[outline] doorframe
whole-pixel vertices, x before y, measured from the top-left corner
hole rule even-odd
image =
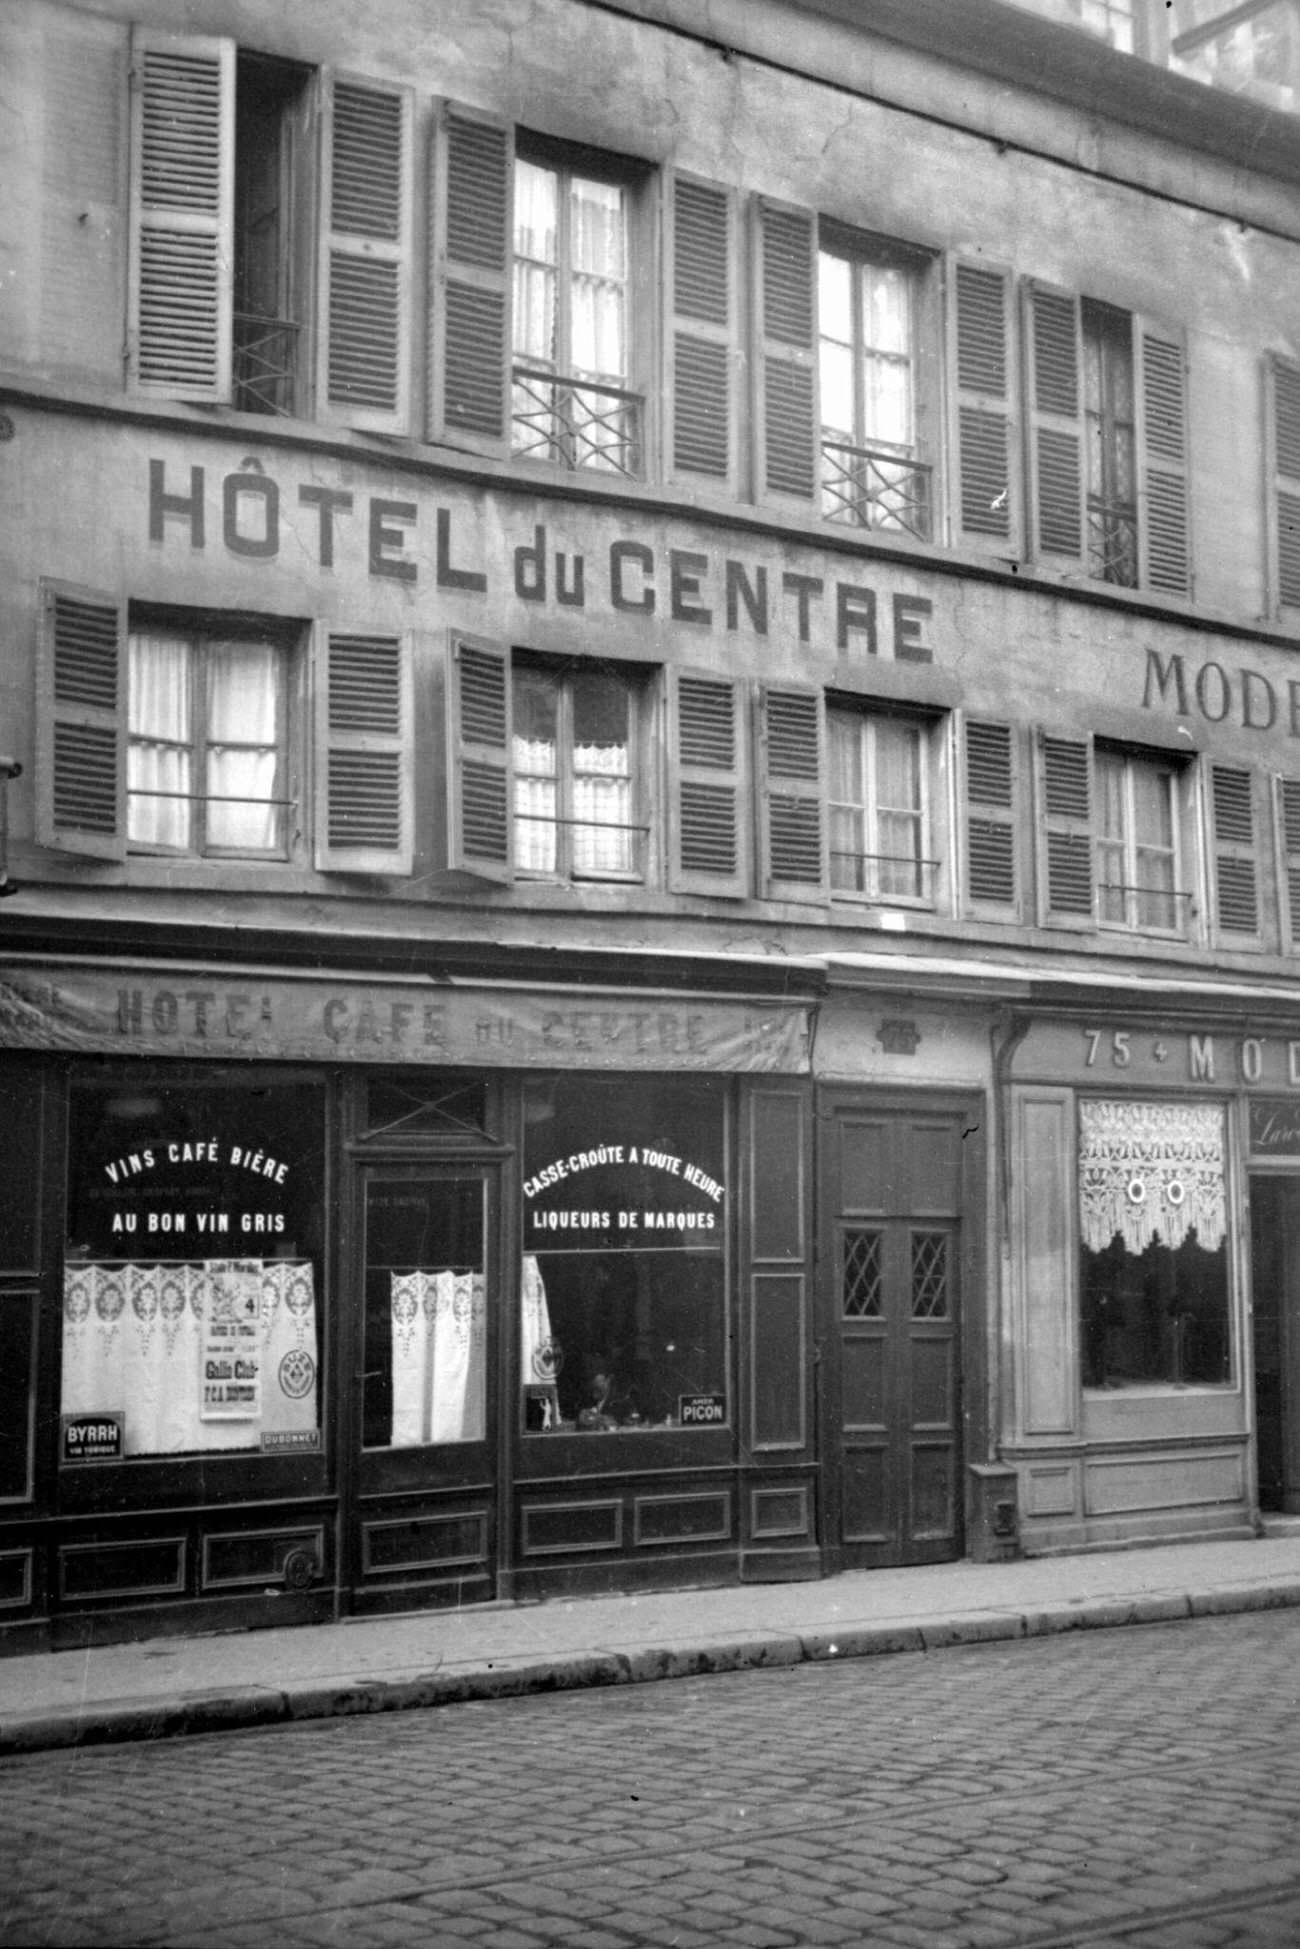
[[[962,1125],[957,1223],[959,1228],[958,1272],[960,1303],[957,1370],[960,1398],[958,1416],[960,1482],[956,1491],[957,1561],[966,1556],[976,1523],[971,1463],[988,1459],[996,1371],[988,1262],[991,1101],[988,1091],[819,1083],[815,1099],[816,1272],[815,1301],[816,1396],[823,1552],[827,1574],[858,1567],[857,1552],[840,1541],[841,1504],[839,1475],[840,1325],[834,1206],[839,1202],[829,1175],[833,1151],[832,1123],[845,1111],[949,1117]]]

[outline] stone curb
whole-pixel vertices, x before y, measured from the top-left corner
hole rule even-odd
[[[576,1690],[942,1649],[1099,1629],[1300,1607],[1300,1579],[1235,1585],[1202,1591],[1077,1600],[1028,1609],[970,1611],[928,1620],[846,1625],[842,1630],[686,1641],[625,1652],[597,1651],[491,1662],[479,1667],[441,1668],[392,1680],[306,1681],[281,1688],[255,1685],[172,1693],[150,1700],[126,1698],[8,1715],[0,1722],[0,1757],[133,1740],[154,1739]]]

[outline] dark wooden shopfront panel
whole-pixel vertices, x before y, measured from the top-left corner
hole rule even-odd
[[[831,1551],[841,1567],[919,1563],[953,1558],[962,1548],[961,1339],[960,1316],[962,1116],[838,1105],[824,1121],[822,1317],[826,1492]]]

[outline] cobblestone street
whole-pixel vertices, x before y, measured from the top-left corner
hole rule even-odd
[[[0,1847],[7,1865],[0,1939],[4,1944],[154,1944],[212,1949],[277,1945],[483,1944],[493,1949],[605,1949],[860,1944],[939,1949],[1082,1943],[1144,1949],[1223,1949],[1300,1941],[1300,1667],[1295,1614],[1284,1612],[493,1703],[9,1760],[0,1771]]]

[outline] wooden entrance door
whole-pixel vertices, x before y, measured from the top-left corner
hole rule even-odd
[[[1300,1177],[1254,1173],[1250,1181],[1252,1294],[1255,1409],[1259,1505],[1263,1510],[1300,1513]]]
[[[828,1531],[839,1567],[911,1564],[952,1559],[961,1553],[960,1262],[962,1117],[839,1106],[825,1123],[831,1146],[824,1182],[823,1329]]]

